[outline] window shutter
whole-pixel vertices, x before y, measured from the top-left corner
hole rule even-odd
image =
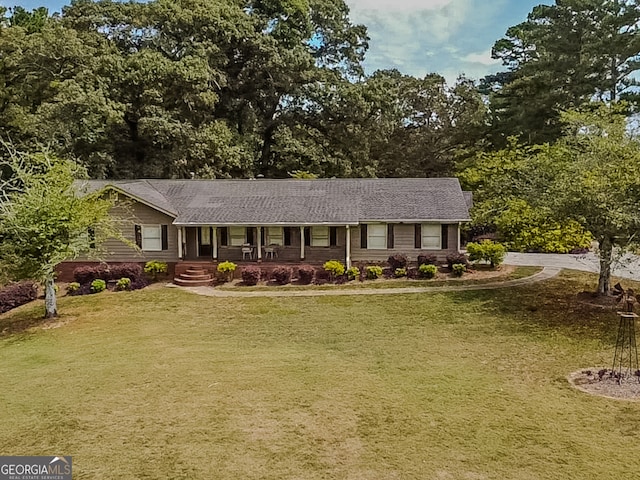
[[[95,230],[92,226],[88,228],[89,248],[94,249],[96,248],[96,241]]]
[[[134,226],[135,236],[135,242],[137,246],[137,247],[142,248],[142,229],[141,225],[136,225]]]
[[[265,238],[265,229],[264,227],[260,229],[260,237],[261,245],[266,245]]]
[[[220,230],[220,245],[223,246],[227,246],[228,244],[228,228],[226,227],[222,227],[218,230]]]
[[[168,250],[168,225],[164,224],[162,225],[161,226],[161,234],[162,250]]]
[[[446,224],[442,224],[441,227],[441,248],[444,249],[448,249],[448,225]]]
[[[310,246],[311,242],[311,232],[310,227],[304,227],[304,240],[305,246]]]
[[[284,239],[282,240],[285,242],[283,242],[285,246],[289,246],[292,244],[291,241],[291,227],[284,227],[283,232]]]
[[[337,244],[337,227],[330,227],[329,234],[330,238],[329,239],[329,245],[332,246],[336,246]]]
[[[362,250],[367,248],[367,236],[368,238],[367,229],[367,225],[365,224],[361,224],[360,227],[360,240]]]
[[[387,224],[387,249],[393,249],[394,247],[394,224]]]
[[[422,247],[422,231],[421,224],[415,224],[414,245],[415,249],[421,249]]]
[[[254,232],[254,228],[252,227],[246,227],[246,231],[245,235],[246,243],[253,245],[255,244]]]

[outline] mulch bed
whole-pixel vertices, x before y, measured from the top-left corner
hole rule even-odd
[[[607,369],[594,367],[581,370],[569,374],[568,379],[571,384],[576,388],[584,392],[594,395],[619,400],[636,401],[640,401],[640,386],[639,377],[634,375],[623,377],[620,381],[613,375],[611,370]]]

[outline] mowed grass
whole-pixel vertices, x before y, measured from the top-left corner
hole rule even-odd
[[[57,328],[37,328],[0,337],[0,452],[4,455],[73,455],[75,479],[637,479],[639,469],[640,404],[589,396],[571,388],[565,378],[572,370],[611,363],[617,323],[614,313],[578,304],[575,293],[595,286],[595,277],[569,272],[556,279],[526,287],[491,291],[355,297],[215,299],[166,288],[61,299],[62,319]],[[2,325],[28,321],[41,313],[41,304],[0,317]]]

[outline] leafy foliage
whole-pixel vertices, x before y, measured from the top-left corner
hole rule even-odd
[[[502,244],[488,240],[485,240],[479,243],[475,243],[471,242],[467,244],[466,249],[470,260],[474,262],[481,261],[485,261],[490,263],[491,269],[499,265],[503,262],[507,250]]]
[[[397,278],[406,277],[407,275],[407,269],[405,268],[396,268],[394,271],[394,277]]]
[[[392,270],[395,270],[401,268],[406,268],[408,261],[408,257],[404,254],[394,254],[389,256],[387,262]]]
[[[381,266],[375,265],[371,265],[373,266],[367,266],[365,270],[366,270],[366,278],[370,280],[374,280],[377,279],[382,276],[383,272],[383,270]]]
[[[274,269],[272,273],[272,277],[275,282],[280,285],[285,285],[291,282],[292,271],[290,267],[279,266]]]
[[[461,253],[454,253],[447,255],[446,259],[447,265],[450,270],[452,270],[454,264],[462,264],[466,266],[464,267],[468,266],[468,261],[467,256]]]
[[[418,266],[425,265],[437,265],[437,256],[434,254],[419,254],[417,258]]]
[[[105,281],[100,279],[96,279],[91,282],[91,292],[94,293],[99,293],[105,290],[106,290],[106,283]]]
[[[360,272],[359,268],[355,266],[352,266],[345,271],[348,280],[351,281],[356,279],[360,277]]]
[[[298,279],[299,283],[306,285],[311,283],[313,280],[315,272],[315,269],[309,265],[303,265],[298,268]]]
[[[252,286],[256,285],[260,281],[261,275],[261,271],[259,267],[252,266],[242,267],[241,275],[243,283],[248,286]]]
[[[345,273],[345,266],[339,261],[335,260],[331,260],[324,263],[323,266],[324,270],[330,273],[332,277],[336,277],[341,276]]]
[[[149,275],[155,280],[157,280],[159,274],[167,273],[168,269],[168,266],[166,262],[152,260],[145,263],[144,272]]]
[[[38,294],[37,285],[31,281],[21,281],[23,282],[13,283],[8,285],[0,289],[0,314],[27,303],[36,299]]]
[[[125,277],[118,279],[116,283],[116,290],[121,291],[130,290],[131,288],[131,283],[132,285],[131,279],[127,278],[128,277]]]
[[[451,269],[454,276],[459,277],[463,276],[467,269],[467,265],[460,263],[455,263],[457,264],[453,264]]]
[[[421,264],[418,268],[418,272],[420,277],[430,279],[435,277],[437,273],[437,268],[435,265],[431,264]]]

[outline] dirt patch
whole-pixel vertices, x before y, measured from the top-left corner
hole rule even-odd
[[[634,375],[626,376],[620,379],[609,369],[594,367],[577,371],[569,374],[568,379],[571,384],[577,389],[590,394],[612,399],[632,401],[640,401],[640,377]]]
[[[618,302],[617,297],[612,295],[600,295],[594,292],[588,291],[584,291],[577,294],[577,299],[579,303],[593,307],[604,309],[615,310],[617,306]]]

